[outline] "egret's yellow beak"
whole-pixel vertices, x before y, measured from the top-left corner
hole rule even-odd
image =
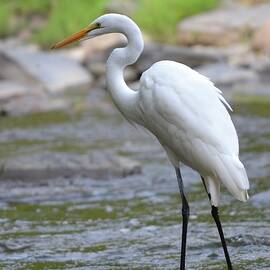
[[[74,42],[83,38],[91,31],[95,29],[100,28],[100,25],[98,24],[92,24],[85,28],[84,28],[78,32],[75,33],[63,40],[57,43],[51,47],[51,49],[55,49],[63,47]]]

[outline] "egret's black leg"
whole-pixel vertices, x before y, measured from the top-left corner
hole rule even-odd
[[[212,210],[211,212],[217,226],[221,241],[225,256],[227,262],[228,270],[233,270],[231,262],[229,253],[227,247],[226,242],[223,231],[221,223],[219,218],[218,207],[212,206]]]
[[[228,268],[228,270],[233,270],[232,264],[230,258],[229,252],[228,251],[226,242],[223,231],[219,216],[218,207],[216,207],[212,205],[212,208],[211,213],[216,224],[220,237],[226,260]],[[210,193],[208,193],[204,178],[202,176],[201,178],[202,180],[206,191],[208,195],[211,204],[211,197]]]
[[[181,173],[179,168],[175,168],[176,173],[179,187],[181,197],[182,201],[182,236],[181,251],[180,270],[185,270],[185,265],[186,249],[187,229],[188,225],[189,213],[189,207],[188,202],[185,195],[184,190],[184,188]]]

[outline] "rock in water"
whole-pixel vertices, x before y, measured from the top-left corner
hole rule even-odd
[[[87,155],[70,154],[64,153],[44,152],[27,156],[22,156],[16,157],[6,160],[2,160],[1,163],[2,170],[0,175],[0,179],[31,179],[35,180],[44,179],[48,179],[58,177],[64,177],[68,178],[80,175],[81,176],[97,179],[106,179],[116,177],[123,177],[141,172],[141,167],[139,163],[128,158],[115,155],[105,151],[102,153],[98,153],[92,152]]]
[[[0,103],[5,102],[8,100],[26,95],[30,90],[25,86],[16,82],[12,81],[2,80],[0,80]]]
[[[15,80],[25,83],[31,83],[35,85],[40,85],[48,91],[53,93],[62,91],[67,89],[87,87],[93,81],[92,77],[82,66],[75,61],[62,55],[57,52],[48,53],[35,51],[31,51],[22,48],[14,49],[2,48],[0,52],[1,57],[9,67],[1,66],[0,76],[9,80]]]
[[[193,68],[201,65],[218,62],[226,60],[226,57],[222,51],[218,49],[212,48],[192,48],[175,46],[155,43],[147,43],[144,50],[142,54],[138,60],[134,65],[137,69],[139,73],[143,72],[155,63],[155,62],[163,60],[170,60],[182,63],[187,65]]]
[[[235,85],[249,84],[249,83],[253,82],[257,82],[258,79],[256,74],[254,71],[245,69],[230,65],[231,64],[225,63],[218,63],[214,64],[211,64],[203,66],[197,69],[198,73],[199,72],[210,79],[210,80],[214,82],[216,86],[222,89],[224,88],[228,88],[235,87]]]
[[[257,50],[261,50],[270,53],[270,15],[269,17],[269,21],[260,28],[255,34],[252,41],[252,45],[253,49]]]
[[[52,98],[39,87],[35,87],[31,85],[17,82],[13,81],[4,80],[0,80],[0,111],[1,115],[20,115],[37,112],[43,112],[57,110],[66,110],[69,106],[69,102],[62,98],[53,96],[55,97]]]
[[[261,4],[253,7],[235,6],[232,8],[221,10],[217,10],[192,17],[182,21],[178,27],[179,39],[181,44],[190,45],[198,44],[209,45],[227,45],[241,41],[250,36],[253,32],[264,24],[269,20],[270,8],[270,4]]]

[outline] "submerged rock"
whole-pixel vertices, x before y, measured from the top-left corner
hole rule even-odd
[[[124,177],[133,174],[140,173],[141,167],[138,162],[129,159],[124,157],[113,155],[107,152],[93,153],[86,155],[69,154],[61,153],[44,152],[32,155],[16,157],[2,162],[1,166],[2,168],[0,179],[44,179],[60,177],[73,177],[77,175],[97,179],[105,179],[113,177]]]
[[[0,248],[5,252],[19,252],[32,247],[32,245],[30,244],[24,244],[13,242],[0,242]]]

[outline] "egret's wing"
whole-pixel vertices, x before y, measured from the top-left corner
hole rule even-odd
[[[148,104],[151,116],[148,120],[148,125],[152,127],[152,131],[158,136],[163,143],[173,148],[181,148],[181,159],[185,161],[189,165],[199,171],[207,170],[207,166],[218,177],[237,198],[244,199],[243,194],[239,195],[239,189],[244,190],[248,189],[248,182],[244,167],[238,158],[239,151],[238,138],[230,116],[225,106],[231,108],[222,96],[220,91],[216,88],[210,80],[187,67],[174,62],[164,61],[156,64],[143,76],[142,81],[144,94],[150,96],[151,104]],[[151,87],[152,91],[148,91]]]
[[[159,71],[160,74],[166,74],[165,77],[159,78],[155,81],[152,92],[153,104],[155,110],[162,118],[178,128],[183,130],[189,135],[190,139],[199,139],[207,145],[214,147],[221,153],[238,155],[239,151],[238,138],[230,116],[225,106],[231,108],[221,94],[220,90],[216,88],[210,80],[191,69],[185,66],[176,63],[174,67],[167,67],[166,72]],[[169,73],[172,69],[173,74]]]

